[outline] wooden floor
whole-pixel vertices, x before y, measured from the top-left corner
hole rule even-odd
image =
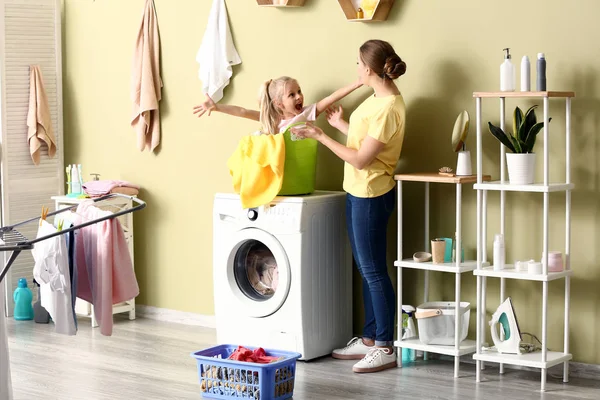
[[[81,319],[77,336],[71,337],[55,334],[52,325],[41,325],[30,322],[9,321],[9,343],[15,400],[47,399],[73,400],[128,399],[201,399],[195,361],[189,353],[215,344],[215,330],[143,319],[130,321],[116,317],[113,337],[103,337],[97,329],[90,329],[88,319]],[[502,378],[493,367],[485,370],[485,382],[475,384],[474,365],[462,364],[462,378],[453,379],[453,364],[441,361],[418,362],[411,366],[374,374],[360,375],[351,372],[352,361],[338,361],[328,357],[309,362],[298,362],[294,399],[480,399],[600,399],[600,381],[572,379],[569,384],[562,384],[560,378],[549,377],[548,392],[539,392],[539,373],[509,370]]]

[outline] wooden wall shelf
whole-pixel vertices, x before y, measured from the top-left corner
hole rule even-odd
[[[305,0],[257,0],[258,5],[264,7],[300,7],[304,6]]]
[[[338,0],[338,4],[339,3],[346,17],[349,22],[379,22],[387,20],[390,11],[394,3],[394,0],[379,0],[375,9],[372,16],[368,16],[365,11],[365,18],[357,18],[357,9],[354,4],[352,0]]]

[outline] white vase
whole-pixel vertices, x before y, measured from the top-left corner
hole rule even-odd
[[[509,179],[510,184],[519,185],[534,184],[535,164],[535,153],[526,153],[520,154],[510,153],[506,153],[506,157]]]
[[[456,175],[459,176],[468,176],[472,175],[471,161],[470,152],[468,151],[459,151],[457,160]]]

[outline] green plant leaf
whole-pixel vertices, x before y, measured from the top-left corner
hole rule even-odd
[[[526,142],[529,133],[531,129],[537,122],[535,112],[535,108],[537,108],[537,105],[533,105],[535,106],[530,107],[525,114],[524,120],[522,121],[522,125],[520,126],[518,136],[522,141]]]
[[[517,138],[510,137],[510,139],[512,142],[514,149],[513,153],[522,153],[522,143],[525,144],[522,142]]]
[[[520,131],[522,125],[523,119],[523,113],[521,109],[517,106],[514,111],[513,116],[513,131],[512,136],[516,138],[519,137],[518,134]]]
[[[534,147],[536,140],[537,135],[541,130],[543,128],[544,124],[543,122],[539,122],[532,126],[530,131],[529,132],[525,141],[526,145],[527,153],[531,153]],[[550,122],[552,118],[549,118],[549,122]]]
[[[488,127],[491,134],[495,137],[504,145],[513,152],[515,152],[515,148],[510,138],[510,136],[505,134],[503,130],[498,127],[494,126],[491,122],[488,122]]]

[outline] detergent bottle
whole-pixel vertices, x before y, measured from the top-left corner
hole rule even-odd
[[[414,323],[414,312],[416,311],[414,307],[410,305],[402,305],[402,340],[413,339],[418,337],[416,329]],[[416,359],[416,355],[415,350],[406,348],[402,348],[402,363],[414,362]]]
[[[18,286],[15,290],[13,295],[14,303],[15,303],[14,310],[14,319],[22,321],[23,320],[33,320],[34,316],[32,301],[33,299],[33,294],[31,290],[27,287],[27,280],[24,278],[20,278],[18,282]]]

